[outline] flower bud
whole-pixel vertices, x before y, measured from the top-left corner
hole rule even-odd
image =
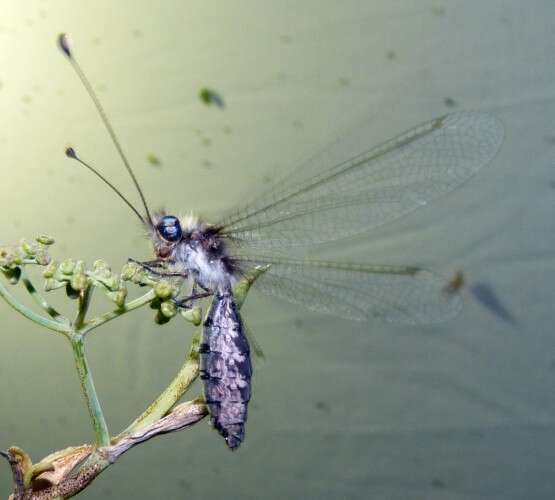
[[[51,261],[44,270],[42,274],[44,278],[52,278],[56,272],[59,264],[55,261]]]
[[[71,259],[67,259],[63,261],[62,261],[59,267],[60,272],[66,275],[69,275],[73,273],[75,266],[75,262]]]
[[[86,275],[82,272],[76,272],[72,277],[70,282],[71,286],[74,290],[82,291],[86,288],[88,284],[88,280]]]
[[[170,300],[161,303],[160,310],[161,314],[167,318],[171,318],[175,316],[177,313],[177,308],[174,302]]]
[[[24,240],[22,240],[20,245],[22,250],[26,255],[31,257],[35,255],[36,251],[34,247],[30,244]]]
[[[43,250],[39,250],[35,256],[35,260],[38,265],[44,266],[48,265],[51,261],[51,257]]]
[[[154,287],[154,292],[157,297],[161,299],[167,299],[172,296],[174,292],[174,288],[172,284],[167,281],[163,280],[156,283]]]
[[[127,295],[127,290],[125,289],[121,289],[113,292],[108,292],[108,297],[115,302],[118,307],[120,308],[124,306]]]
[[[202,319],[202,312],[200,307],[194,307],[190,309],[182,309],[180,313],[182,317],[186,320],[190,322],[195,326],[200,326]]]
[[[138,270],[139,270],[137,265],[133,263],[126,263],[123,267],[121,273],[121,279],[125,281],[129,281],[130,280],[134,277]]]
[[[54,238],[50,237],[46,235],[41,235],[37,237],[36,240],[39,244],[47,246],[54,244],[55,242]]]

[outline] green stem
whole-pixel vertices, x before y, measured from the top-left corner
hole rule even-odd
[[[39,325],[54,331],[67,335],[71,333],[69,326],[55,320],[50,319],[36,313],[19,302],[7,289],[0,281],[0,296],[13,308],[28,319]]]
[[[110,446],[110,437],[107,425],[96,392],[91,372],[84,351],[84,340],[82,334],[76,333],[71,337],[71,343],[74,355],[74,358],[79,378],[90,416],[96,438],[96,445],[100,447]]]
[[[24,286],[27,291],[39,306],[48,314],[54,319],[69,326],[70,323],[68,318],[66,318],[62,315],[46,301],[42,295],[38,292],[33,284],[27,276],[23,267],[22,266],[21,271],[22,282]]]
[[[86,326],[80,329],[80,333],[84,336],[88,334],[92,330],[128,312],[141,307],[149,303],[154,299],[155,295],[154,291],[152,290],[142,296],[127,303],[122,307],[99,316],[87,322]]]
[[[199,355],[198,351],[200,343],[200,337],[196,334],[192,340],[192,345],[184,364],[172,381],[153,403],[131,424],[119,435],[117,436],[116,441],[126,436],[131,434],[140,428],[147,426],[157,421],[170,411],[188,389],[198,376],[199,370]]]

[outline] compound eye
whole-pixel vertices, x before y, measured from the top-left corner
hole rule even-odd
[[[182,230],[179,221],[176,217],[172,216],[164,216],[157,225],[157,230],[161,237],[165,240],[169,242],[176,242],[182,239]]]

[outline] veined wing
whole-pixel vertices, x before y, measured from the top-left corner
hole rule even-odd
[[[330,241],[359,233],[411,212],[431,200],[456,188],[491,160],[499,149],[503,138],[502,123],[493,115],[481,112],[458,112],[441,117],[416,127],[402,135],[348,161],[328,168],[322,165],[315,165],[305,170],[299,169],[252,204],[221,221],[222,235],[260,251]]]
[[[376,318],[384,321],[411,324],[427,324],[439,322],[452,318],[461,310],[462,303],[458,294],[446,292],[446,280],[424,269],[406,266],[386,266],[288,259],[273,257],[245,257],[239,256],[233,258],[245,273],[256,265],[270,264],[270,268],[255,281],[254,288],[265,294],[278,297],[290,302],[298,303],[312,310],[350,319],[365,320]]]

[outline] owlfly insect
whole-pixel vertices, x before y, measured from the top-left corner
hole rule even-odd
[[[448,320],[461,309],[460,297],[455,293],[444,293],[446,280],[421,267],[324,262],[292,257],[293,249],[350,237],[409,213],[461,185],[493,158],[503,141],[503,126],[495,116],[482,112],[455,112],[422,124],[397,137],[339,164],[316,164],[293,172],[251,203],[214,222],[209,222],[192,215],[180,218],[168,213],[151,213],[139,184],[95,92],[71,51],[67,35],[60,35],[59,44],[90,96],[138,192],[145,214],[141,213],[108,179],[78,156],[74,149],[68,148],[67,155],[93,172],[123,200],[144,224],[152,240],[156,259],[140,264],[154,275],[178,277],[188,284],[186,296],[176,298],[176,305],[185,308],[206,297],[213,298],[203,326],[200,371],[212,423],[232,450],[244,440],[248,403],[251,397],[252,368],[249,345],[233,293],[233,284],[258,266],[268,266],[267,270],[253,285],[260,292],[305,306],[309,309],[355,320],[380,320],[412,324],[424,324]]]

